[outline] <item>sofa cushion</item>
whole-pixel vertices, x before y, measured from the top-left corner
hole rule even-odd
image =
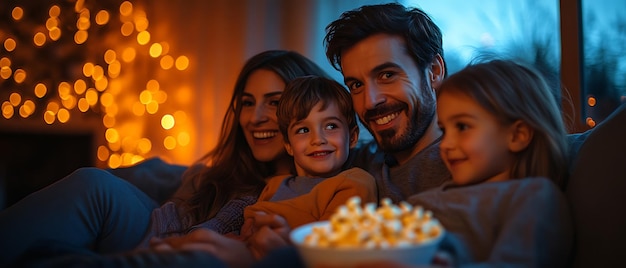
[[[572,172],[566,188],[566,195],[570,204],[573,216],[575,231],[575,245],[573,261],[573,267],[609,267],[620,266],[624,264],[623,255],[626,249],[626,193],[626,103],[614,112],[590,133],[582,145],[573,163]]]

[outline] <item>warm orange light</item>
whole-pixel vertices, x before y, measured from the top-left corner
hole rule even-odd
[[[6,57],[2,57],[1,59],[0,57],[0,67],[10,66],[11,65],[11,61],[10,59]]]
[[[100,98],[100,102],[102,106],[106,107],[111,106],[114,102],[114,97],[109,93],[103,93]]]
[[[176,140],[175,138],[171,136],[166,136],[163,142],[164,147],[169,150],[173,150],[176,146]]]
[[[83,65],[83,74],[85,77],[89,77],[92,76],[94,69],[94,64],[90,62],[88,62]]]
[[[160,56],[163,50],[161,44],[157,43],[154,43],[150,46],[149,53],[151,57],[156,58]]]
[[[40,47],[44,45],[46,41],[46,36],[45,34],[41,32],[37,32],[34,36],[33,38],[33,42],[36,46]]]
[[[171,69],[174,64],[174,60],[172,56],[168,55],[166,55],[162,57],[160,61],[160,65],[162,69],[167,70]]]
[[[35,95],[39,98],[43,98],[46,94],[47,92],[47,88],[43,83],[39,83],[35,85],[34,91]]]
[[[46,29],[50,30],[54,28],[58,28],[59,22],[58,18],[51,18],[53,17],[46,19]]]
[[[55,18],[59,16],[61,11],[59,6],[55,5],[54,5],[52,6],[51,6],[48,13],[50,17]]]
[[[124,22],[121,27],[120,30],[121,34],[124,36],[129,36],[133,33],[134,29],[132,22]]]
[[[142,31],[137,34],[137,40],[138,44],[143,45],[148,44],[146,43],[150,42],[150,33],[147,31]]]
[[[153,100],[146,104],[146,111],[150,114],[154,114],[158,111],[159,107],[159,104],[155,101]]]
[[[103,116],[103,125],[108,128],[111,128],[115,126],[116,122],[115,116],[110,115],[106,114],[108,115]]]
[[[116,60],[117,55],[115,51],[111,49],[109,49],[105,51],[104,55],[104,59],[107,64],[109,64]]]
[[[103,67],[102,67],[98,65],[94,65],[93,69],[92,78],[97,81],[98,80],[102,79],[104,76],[104,71]]]
[[[105,161],[108,159],[109,155],[109,151],[107,147],[102,145],[98,147],[97,152],[97,156],[100,161]]]
[[[121,64],[119,61],[115,60],[109,64],[107,72],[110,78],[114,78],[118,77],[121,71]]]
[[[108,79],[105,77],[103,77],[95,81],[95,87],[98,91],[102,92],[102,91],[106,90],[106,89],[108,85]]]
[[[86,98],[80,98],[78,101],[78,109],[82,112],[87,112],[90,106]]]
[[[189,144],[190,140],[190,138],[189,133],[188,133],[184,131],[178,134],[178,144],[180,144],[182,146],[187,146]]]
[[[89,17],[84,17],[80,16],[82,17],[78,18],[77,23],[76,22],[77,29],[81,30],[85,30],[85,31],[89,29],[90,27],[90,22]]]
[[[16,47],[16,41],[12,38],[7,38],[4,42],[4,46],[7,51],[9,52],[13,51]]]
[[[22,96],[18,93],[16,92],[12,92],[9,97],[9,101],[12,105],[16,107],[20,104],[22,100]]]
[[[593,128],[594,126],[595,128],[596,123],[594,119],[590,117],[587,117],[586,120],[586,122],[588,126]]]
[[[176,68],[179,70],[184,70],[188,68],[189,64],[189,59],[185,56],[180,56],[176,59],[175,64]]]
[[[114,128],[108,128],[105,132],[105,137],[108,143],[115,143],[119,141],[119,135],[118,131]]]
[[[96,14],[95,21],[98,25],[103,25],[108,23],[109,19],[110,16],[108,11],[104,10],[101,10]]]
[[[146,138],[143,138],[139,140],[137,145],[137,149],[139,153],[145,154],[151,151],[152,145],[152,144],[150,140]]]
[[[174,127],[175,123],[175,120],[173,116],[169,114],[165,114],[161,119],[161,127],[162,125],[163,129],[168,130]]]
[[[129,16],[132,14],[133,10],[133,5],[132,3],[128,1],[125,1],[120,4],[120,6],[119,11],[122,16]]]
[[[0,77],[4,79],[9,79],[11,77],[12,73],[12,71],[10,67],[8,66],[4,66],[0,67]]]
[[[87,89],[87,85],[85,81],[81,79],[77,79],[74,83],[74,89],[75,93],[79,95],[83,94],[86,90]]]
[[[595,106],[597,101],[595,97],[591,96],[588,97],[588,101],[587,101],[589,106],[592,107],[594,107]]]
[[[146,31],[147,29],[149,24],[148,19],[147,19],[145,14],[137,14],[134,18],[135,27],[138,32]]]
[[[108,166],[112,168],[117,168],[121,166],[121,158],[119,154],[115,153],[114,153],[110,155],[108,163]]]
[[[61,108],[57,114],[57,118],[59,122],[64,123],[68,122],[70,118],[70,114],[68,110],[63,108]]]
[[[54,112],[50,111],[45,111],[43,117],[44,117],[44,121],[48,124],[53,124],[56,119],[56,116]]]
[[[97,91],[93,88],[89,88],[86,92],[85,94],[85,98],[90,106],[93,106],[97,104],[98,102],[98,95]]]
[[[14,7],[12,11],[12,18],[17,21],[18,21],[23,17],[24,13],[23,9],[20,7]]]
[[[67,82],[60,82],[58,86],[58,94],[61,99],[67,99],[68,97],[71,93],[71,85]]]
[[[8,119],[12,118],[12,117],[14,114],[14,105],[13,105],[8,101],[6,101],[2,103],[2,113],[5,118]]]
[[[76,97],[73,95],[68,95],[66,98],[61,100],[62,105],[69,110],[73,109],[76,105],[77,101]]]
[[[136,51],[134,48],[130,47],[129,47],[125,49],[124,50],[122,54],[122,60],[127,63],[132,61],[134,60],[136,55]]]
[[[76,32],[74,36],[74,40],[76,44],[83,44],[88,39],[88,35],[87,31],[83,30],[80,30]]]
[[[22,69],[17,69],[14,74],[14,81],[19,84],[23,82],[26,78],[27,74],[25,73],[27,72]]]
[[[49,30],[49,36],[51,40],[55,41],[59,40],[61,36],[61,32],[60,28],[56,27],[54,27]]]

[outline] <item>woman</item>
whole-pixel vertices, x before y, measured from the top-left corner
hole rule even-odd
[[[240,74],[227,112],[222,125],[221,137],[216,148],[204,156],[185,172],[182,184],[171,200],[159,208],[157,203],[136,187],[104,170],[93,168],[81,168],[63,179],[27,197],[0,213],[0,236],[3,240],[0,257],[0,266],[5,267],[10,265],[32,248],[63,244],[67,248],[83,249],[100,254],[117,253],[132,250],[152,236],[183,235],[218,215],[235,213],[244,206],[253,202],[265,184],[264,179],[268,176],[291,172],[293,160],[286,155],[276,121],[275,106],[286,83],[299,76],[308,75],[327,75],[311,61],[299,54],[287,51],[266,51],[255,56],[247,61]],[[226,213],[218,213],[224,205]],[[219,221],[215,225],[219,228]]]

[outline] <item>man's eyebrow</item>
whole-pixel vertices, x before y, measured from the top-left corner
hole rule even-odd
[[[375,75],[376,74],[386,69],[393,68],[401,68],[398,64],[391,62],[386,62],[384,63],[379,65],[373,68],[370,72],[370,73]]]
[[[382,71],[389,68],[401,68],[400,65],[397,64],[392,62],[386,62],[376,66],[371,70],[369,71],[370,75],[375,76]],[[357,81],[359,80],[355,78],[349,76],[344,78],[344,84],[349,84],[347,83],[353,81]]]

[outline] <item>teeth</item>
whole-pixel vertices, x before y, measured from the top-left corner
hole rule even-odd
[[[388,115],[384,117],[380,118],[376,120],[375,121],[376,124],[381,125],[389,123],[391,121],[396,118],[399,114],[400,113],[394,113],[389,115]]]
[[[313,156],[323,156],[329,154],[329,152],[317,152],[319,153],[314,153]]]
[[[276,136],[276,132],[253,132],[252,134],[254,138],[264,139],[266,138],[270,138]]]

